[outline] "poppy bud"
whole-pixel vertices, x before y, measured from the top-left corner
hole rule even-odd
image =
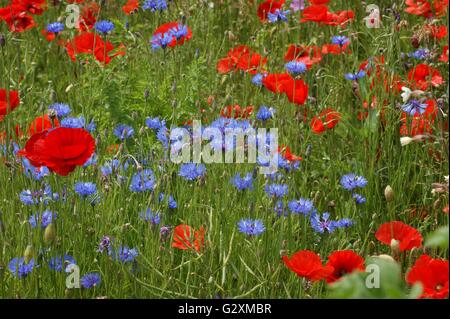
[[[33,258],[33,249],[31,245],[28,245],[25,250],[23,255],[25,263],[27,263],[28,265],[29,261]]]
[[[391,241],[390,245],[392,254],[394,257],[397,256],[398,256],[400,250],[398,249],[400,249],[399,245],[400,247],[400,242],[397,240],[393,238]]]
[[[56,228],[54,224],[52,223],[51,223],[45,228],[44,235],[44,242],[49,244],[53,242],[55,240],[56,236]]]
[[[391,186],[389,185],[387,185],[384,191],[384,195],[387,202],[389,202],[393,201],[394,197],[394,192]]]
[[[382,254],[374,257],[378,258],[388,261],[395,262],[395,261],[391,256],[384,254]]]

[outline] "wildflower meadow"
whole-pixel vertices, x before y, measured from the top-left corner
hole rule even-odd
[[[449,205],[448,0],[0,0],[0,298],[106,299],[139,298],[164,299],[228,299],[449,298]]]

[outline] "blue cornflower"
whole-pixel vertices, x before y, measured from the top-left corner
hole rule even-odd
[[[265,190],[265,191],[270,197],[281,198],[288,194],[288,185],[284,184],[278,184],[272,183],[274,184],[270,184],[266,185]]]
[[[178,24],[176,27],[172,27],[168,32],[178,40],[179,40],[188,35],[188,30],[187,26],[182,24]]]
[[[169,194],[168,199],[168,205],[169,209],[176,209],[177,207],[177,203],[171,194],[170,196]],[[158,199],[159,202],[161,202],[165,199],[166,195],[164,193],[160,193]]]
[[[153,190],[155,186],[155,176],[152,170],[150,169],[145,169],[143,170],[138,172],[134,174],[131,180],[130,189],[133,192],[143,192],[149,190]]]
[[[147,208],[146,211],[140,213],[140,218],[146,221],[151,223],[153,225],[158,225],[160,222],[160,217],[159,213],[153,213],[150,208]]]
[[[299,200],[295,200],[291,201],[288,203],[288,207],[291,212],[295,214],[300,214],[306,215],[310,213],[313,209],[314,207],[313,202],[307,199],[301,198]]]
[[[38,181],[47,176],[51,174],[49,170],[46,166],[36,167],[32,166],[28,159],[24,158],[22,158],[22,163],[24,170],[24,172],[27,177],[31,177],[36,180]]]
[[[402,106],[402,110],[412,116],[416,115],[417,114],[423,114],[428,106],[428,104],[419,102],[418,100],[414,99],[412,99],[407,103],[403,105]]]
[[[271,107],[269,108],[265,106],[261,106],[259,109],[257,114],[256,117],[258,120],[265,121],[270,119],[273,118],[273,117],[275,113],[275,109]]]
[[[251,236],[255,236],[259,235],[265,231],[265,226],[264,226],[262,221],[261,220],[243,219],[238,222],[238,227],[239,231],[243,233]]]
[[[409,53],[408,56],[419,60],[423,60],[428,58],[429,56],[430,58],[430,53],[429,49],[424,48],[426,49],[421,48],[412,53]]]
[[[356,223],[352,220],[347,218],[345,218],[338,220],[336,223],[337,227],[343,228],[347,228],[352,226]]]
[[[251,173],[248,173],[243,177],[242,178],[238,172],[231,180],[231,183],[240,191],[248,189],[253,189],[253,178]]]
[[[182,164],[179,171],[179,175],[189,181],[192,181],[201,177],[206,173],[206,169],[205,165],[201,164],[189,163],[184,163],[186,164]]]
[[[288,216],[288,212],[286,211],[285,206],[283,202],[284,201],[277,201],[275,204],[274,210],[277,214],[278,217],[283,216],[285,217]]]
[[[333,221],[329,220],[330,214],[326,212],[322,214],[322,219],[319,214],[318,214],[314,212],[313,213],[310,218],[312,228],[313,228],[315,232],[322,233],[326,232],[331,233],[339,226],[336,221]]]
[[[363,196],[359,194],[355,193],[353,195],[352,193],[352,198],[354,198],[355,199],[357,204],[364,204],[366,202],[366,198]]]
[[[253,76],[251,82],[255,85],[261,87],[263,86],[263,81],[264,77],[268,76],[265,74],[255,74],[257,75]]]
[[[114,172],[115,173],[119,170],[120,166],[120,161],[116,159],[114,159],[112,160],[107,162],[99,168],[102,173],[102,175],[106,176],[110,175]]]
[[[163,126],[159,128],[157,132],[156,137],[162,144],[165,149],[167,149],[169,144],[168,135],[169,133],[168,129],[164,126]]]
[[[51,187],[47,184],[45,184],[42,189],[35,191],[28,190],[24,190],[19,194],[19,198],[23,204],[28,205],[32,205],[37,204],[42,202],[46,205],[47,205],[49,200],[58,200],[60,196],[56,193],[52,193]]]
[[[362,176],[358,176],[353,173],[351,173],[341,177],[340,183],[345,189],[350,191],[356,188],[362,188],[366,186],[367,184],[367,180]]]
[[[11,260],[8,266],[8,268],[15,278],[16,276],[20,279],[25,277],[33,271],[34,265],[34,259],[32,259],[27,263],[25,263],[25,261],[24,257],[18,258],[16,257]]]
[[[94,26],[95,30],[105,35],[114,29],[114,23],[110,22],[112,21],[105,20],[100,21],[96,22]]]
[[[366,74],[367,73],[363,70],[362,70],[357,73],[354,74],[350,73],[345,74],[345,78],[348,80],[352,80],[354,81],[364,77]]]
[[[82,116],[78,116],[80,117],[67,117],[61,120],[61,127],[74,128],[84,128],[86,122],[84,117]]]
[[[97,192],[97,188],[95,183],[89,182],[77,182],[74,188],[76,193],[81,196],[84,197],[86,197],[94,194]]]
[[[118,260],[122,262],[123,263],[132,262],[138,256],[138,252],[136,248],[134,248],[130,249],[129,247],[125,246],[120,246],[117,251],[117,252],[113,249],[109,249],[109,254],[113,259],[114,260]]]
[[[308,70],[307,69],[306,63],[294,60],[285,64],[285,67],[289,74],[290,73],[294,77],[304,73]]]
[[[47,32],[58,33],[64,30],[64,24],[59,22],[55,22],[48,24],[46,28]]]
[[[57,214],[56,212],[52,212],[49,210],[45,210],[45,211],[41,213],[37,213],[31,216],[30,216],[29,220],[28,220],[32,228],[35,228],[40,223],[41,228],[45,229],[49,224],[57,218]]]
[[[267,16],[269,21],[272,23],[277,23],[275,22],[282,21],[287,22],[288,20],[287,16],[290,12],[290,10],[284,10],[276,9],[274,13],[269,12]]]
[[[80,279],[81,286],[84,288],[90,288],[99,286],[101,282],[101,277],[99,273],[89,273],[85,275]]]
[[[154,130],[158,130],[162,127],[165,126],[165,120],[160,120],[159,117],[153,117],[155,118],[148,117],[145,122],[146,126],[151,129]]]
[[[134,134],[134,129],[130,126],[123,124],[118,124],[114,130],[114,135],[123,141],[124,140],[133,136]]]
[[[160,11],[166,10],[168,6],[167,7],[167,2],[164,0],[146,0],[142,7],[145,10],[150,10],[151,12]]]
[[[341,47],[342,47],[350,42],[350,40],[345,36],[333,36],[332,39],[332,44],[339,45]]]
[[[49,106],[48,109],[53,111],[54,112],[55,112],[57,117],[60,118],[67,116],[69,113],[70,115],[71,110],[70,106],[68,104],[60,103],[54,103]]]
[[[157,50],[161,48],[165,49],[171,43],[173,39],[173,37],[170,33],[166,32],[167,33],[159,33],[155,35],[153,35],[151,41],[152,49],[156,51]]]
[[[68,268],[68,266],[72,264],[76,265],[76,263],[75,259],[71,256],[66,254],[64,257],[54,257],[50,259],[49,264],[50,269],[60,272],[62,271],[64,264],[64,269],[66,273],[71,272]]]

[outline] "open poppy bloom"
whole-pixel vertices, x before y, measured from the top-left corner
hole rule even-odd
[[[300,105],[304,104],[308,96],[308,87],[302,79],[295,79],[289,78],[288,80],[283,83],[283,90],[286,95],[287,96],[289,101],[298,105]]]
[[[448,33],[448,28],[445,26],[430,25],[426,25],[425,24],[424,29],[430,33],[431,37],[440,40],[444,38],[445,38]]]
[[[416,89],[423,90],[427,90],[431,83],[432,87],[436,87],[444,83],[443,78],[438,70],[425,64],[419,64],[410,70],[408,74],[408,80],[414,84]]]
[[[338,11],[334,13],[329,11],[327,6],[322,4],[312,5],[306,8],[303,12],[300,22],[307,22],[309,21],[327,25],[341,26],[345,26],[347,22],[348,22],[354,18],[354,12],[350,10]]]
[[[235,71],[239,69],[252,74],[256,74],[258,68],[263,68],[267,61],[267,58],[262,58],[259,54],[255,53],[248,47],[243,45],[230,49],[226,57],[219,60],[216,67],[219,73],[227,73],[231,71]]]
[[[313,65],[319,63],[322,59],[322,49],[317,46],[299,46],[291,44],[288,49],[284,57],[284,61],[290,61],[294,60],[299,62],[303,62],[307,67],[309,69]]]
[[[280,10],[283,5],[285,1],[286,0],[266,0],[260,4],[257,11],[258,16],[261,21],[266,21],[268,18],[269,13],[275,13],[276,10]]]
[[[328,258],[328,262],[325,265],[331,267],[335,270],[326,278],[327,283],[332,283],[340,279],[341,277],[354,271],[364,271],[364,259],[353,251],[351,250],[334,251]]]
[[[304,159],[300,156],[299,156],[292,154],[289,146],[281,145],[278,149],[278,153],[279,153],[287,160],[291,162],[294,162],[303,160]]]
[[[48,130],[52,128],[59,127],[59,122],[57,118],[56,118],[52,121],[48,115],[46,113],[46,115],[35,118],[31,123],[28,129],[28,133],[31,137],[33,134],[42,132]]]
[[[86,130],[79,128],[71,128],[59,127],[34,134],[27,142],[24,149],[19,151],[18,154],[27,158],[33,166],[37,167],[46,166],[50,170],[60,175],[65,176],[74,170],[77,166],[81,166],[85,164],[95,151],[95,140]]]
[[[397,241],[399,245],[399,249],[401,252],[415,248],[421,247],[423,239],[420,233],[414,228],[399,221],[391,221],[393,222],[388,222],[381,225],[375,234],[375,237],[381,242],[387,245],[392,245],[393,241]]]
[[[434,259],[425,254],[420,256],[414,265],[408,273],[405,280],[411,285],[412,285],[418,282],[422,284],[423,292],[420,298],[426,298],[441,299],[448,298],[449,294],[449,265],[448,260]]]
[[[89,54],[94,56],[97,61],[107,64],[115,57],[121,55],[121,56],[125,55],[124,46],[119,44],[119,50],[113,54],[112,52],[115,48],[109,41],[105,41],[97,34],[86,32],[74,37],[72,41],[67,42],[66,49],[72,61],[76,61],[76,56],[80,54]]]
[[[203,226],[197,231],[185,224],[182,224],[175,227],[174,232],[172,247],[184,250],[191,249],[195,249],[198,253],[202,250],[205,244],[204,238],[205,232]]]
[[[323,279],[328,277],[333,272],[333,268],[329,266],[323,266],[320,257],[316,254],[308,250],[302,250],[295,253],[289,259],[287,256],[283,256],[283,261],[288,268],[292,271],[296,273],[300,277],[304,277],[311,281],[319,281]]]
[[[3,117],[15,109],[20,103],[20,101],[18,91],[11,91],[10,89],[9,93],[6,89],[0,89],[0,121],[1,121]]]
[[[445,15],[449,4],[448,0],[406,0],[405,4],[407,5],[405,12],[415,15],[424,16],[422,17],[430,18],[435,14],[437,17]]]
[[[311,121],[310,126],[314,134],[320,134],[324,132],[328,129],[331,129],[335,127],[339,122],[341,118],[341,114],[333,109],[329,108],[321,112],[318,116],[314,116]]]
[[[19,33],[27,30],[32,28],[36,25],[34,21],[32,16],[28,15],[27,11],[27,7],[20,4],[14,4],[1,8],[0,9],[0,21],[3,20],[8,26],[10,31]]]
[[[42,14],[46,8],[46,0],[14,0],[12,1],[13,5],[19,5],[24,7],[24,10],[31,14],[36,15],[42,15]]]
[[[137,12],[138,8],[139,8],[139,4],[138,0],[128,0],[126,4],[122,7],[122,11],[127,15],[129,15],[135,12]]]
[[[242,119],[246,119],[253,113],[254,107],[255,106],[248,106],[244,108],[242,108],[238,105],[237,104],[233,106],[232,105],[224,107],[220,112],[221,116],[227,118]]]
[[[81,8],[80,17],[79,21],[78,28],[81,31],[87,31],[93,28],[97,20],[98,14],[99,16],[100,9],[99,5],[95,2],[88,2]]]
[[[269,74],[263,78],[262,82],[265,88],[272,92],[277,94],[285,92],[284,91],[285,87],[285,83],[292,80],[291,76],[287,73],[283,73],[279,74]]]

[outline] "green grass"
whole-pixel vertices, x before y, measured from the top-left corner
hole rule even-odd
[[[129,17],[130,30],[124,29],[125,17],[117,4],[102,8],[101,17],[114,21],[116,28],[108,40],[126,45],[126,56],[116,58],[105,68],[92,60],[88,63],[72,62],[62,48],[45,40],[39,31],[48,23],[63,17],[64,6],[51,7],[41,16],[34,17],[40,27],[18,34],[9,32],[5,24],[0,21],[0,32],[6,39],[6,45],[0,48],[0,87],[19,90],[22,104],[0,123],[0,129],[12,133],[17,123],[25,130],[33,118],[46,113],[47,106],[56,101],[70,104],[73,115],[81,114],[96,122],[98,165],[114,157],[106,148],[119,142],[111,132],[117,123],[132,124],[136,133],[116,157],[122,161],[132,156],[146,160],[157,176],[156,193],[130,193],[127,182],[121,186],[114,178],[103,180],[97,166],[77,170],[66,178],[53,174],[45,178],[55,192],[67,191],[67,200],[27,207],[19,201],[19,193],[25,189],[38,189],[43,183],[26,178],[10,151],[1,159],[5,164],[0,169],[0,298],[90,298],[101,296],[112,298],[213,298],[217,297],[278,298],[325,298],[325,283],[317,283],[311,286],[286,268],[280,257],[282,252],[291,254],[301,249],[311,249],[325,259],[335,249],[352,249],[363,256],[391,253],[390,249],[377,241],[373,234],[384,221],[401,220],[419,230],[423,236],[448,222],[448,216],[441,211],[448,202],[448,195],[441,196],[441,204],[434,205],[439,196],[431,194],[431,183],[441,182],[448,173],[448,134],[435,125],[435,134],[443,139],[400,147],[400,112],[396,106],[401,100],[400,95],[388,94],[381,88],[371,89],[368,79],[361,80],[359,90],[364,100],[386,101],[384,121],[380,120],[375,109],[364,122],[356,120],[356,111],[362,109],[362,101],[353,94],[351,81],[344,80],[344,73],[352,72],[370,56],[385,55],[387,72],[406,78],[408,70],[400,57],[401,53],[414,51],[410,39],[414,31],[423,24],[424,19],[403,13],[403,1],[371,1],[384,9],[395,2],[409,26],[396,31],[392,14],[383,16],[383,26],[378,29],[367,29],[362,20],[367,14],[359,1],[349,1],[348,6],[332,3],[333,10],[353,9],[357,18],[344,29],[298,22],[298,13],[290,15],[288,25],[261,24],[256,14],[256,5],[249,5],[247,1],[216,1],[212,10],[205,1],[178,1],[162,14],[141,11]],[[333,218],[349,217],[356,221],[356,226],[324,235],[315,234],[306,218],[294,214],[280,219],[273,210],[274,203],[264,192],[265,178],[257,175],[253,191],[238,192],[228,181],[237,172],[251,172],[254,164],[208,164],[205,182],[187,182],[178,176],[178,166],[164,159],[162,148],[152,131],[145,129],[144,119],[148,116],[159,116],[178,126],[188,119],[216,120],[222,107],[233,104],[276,107],[276,118],[265,126],[279,128],[279,142],[290,146],[293,152],[304,157],[299,170],[285,176],[290,192],[285,200],[303,197],[312,199],[319,212],[329,211]],[[220,76],[214,66],[234,45],[245,44],[262,54],[268,53],[268,70],[276,74],[284,71],[283,57],[290,43],[318,44],[328,43],[339,31],[351,38],[351,55],[327,55],[303,77],[315,100],[304,104],[313,115],[330,106],[342,114],[342,120],[335,128],[322,135],[313,134],[308,126],[296,117],[297,107],[283,95],[275,95],[252,84],[250,75],[238,72]],[[141,220],[138,214],[147,207],[162,211],[162,225],[174,226],[185,223],[197,229],[203,225],[206,230],[206,248],[202,254],[171,248],[171,237],[164,241],[160,239],[159,229]],[[82,273],[99,272],[103,281],[98,288],[66,290],[66,275],[48,269],[48,257],[65,254],[73,255]],[[180,18],[182,11],[193,34],[191,41],[166,52],[152,52],[149,42],[152,33],[160,24]],[[114,236],[116,243],[138,248],[139,254],[134,265],[119,263],[96,251],[102,235]],[[46,209],[58,212],[56,242],[50,246],[44,243],[42,229],[32,229],[27,221],[30,215]],[[33,247],[35,261],[41,266],[24,279],[14,278],[7,268],[11,258],[22,256],[28,244]],[[368,200],[364,205],[356,205],[350,194],[339,185],[340,176],[351,172],[365,176],[369,183],[362,193]],[[78,198],[72,189],[77,181],[95,181],[101,194],[101,202],[94,207]],[[257,218],[263,220],[267,230],[259,237],[249,238],[238,232],[236,224],[241,218]],[[444,116],[439,114],[436,122],[448,120],[448,64],[434,63],[444,76],[445,84],[429,92],[435,98],[445,97]],[[169,212],[155,197],[161,192],[173,195],[178,203],[178,209]],[[405,253],[402,263],[404,273],[421,253],[422,249]],[[386,203],[383,189],[390,184],[395,192],[394,201]],[[448,250],[429,250],[433,257],[448,258]],[[424,218],[411,213],[412,209],[428,212]],[[72,38],[76,30],[65,30],[63,38]],[[215,101],[211,107],[205,100],[214,95]],[[438,42],[431,40],[427,47],[438,46]],[[136,172],[134,168],[127,171],[127,177]],[[431,149],[441,160],[429,155]],[[17,142],[23,147],[27,137]]]

